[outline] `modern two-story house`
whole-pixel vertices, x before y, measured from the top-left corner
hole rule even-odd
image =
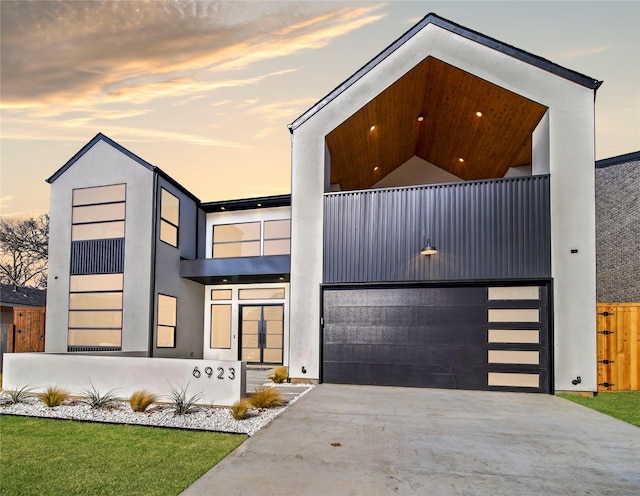
[[[430,14],[288,126],[292,137],[292,194],[203,204],[168,175],[100,134],[51,177],[51,239],[46,352],[244,360],[251,363],[288,365],[291,378],[326,382],[540,392],[596,390],[595,305],[594,100],[599,81]]]
[[[46,347],[47,352],[71,352],[178,358],[240,359],[250,362],[283,363],[287,350],[283,343],[284,330],[288,320],[290,209],[290,195],[225,202],[203,203],[167,175],[100,133],[48,180],[51,184],[51,224],[48,292],[50,314],[46,316],[52,333]]]

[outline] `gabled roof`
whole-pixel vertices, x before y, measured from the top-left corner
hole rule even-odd
[[[45,181],[51,184],[54,182],[99,141],[101,140],[110,145],[125,155],[149,170],[155,172],[192,199],[199,204],[200,200],[180,184],[159,168],[149,163],[111,139],[102,133],[99,133],[91,140],[66,163]]]
[[[595,162],[595,168],[604,168],[615,165],[636,161],[640,161],[640,151],[638,151],[611,157],[606,159],[602,159]]]
[[[0,289],[0,302],[2,306],[23,306],[46,307],[46,291],[33,288],[17,287],[10,284],[6,284],[2,283]]]
[[[429,24],[433,24],[446,30],[495,50],[590,89],[596,90],[603,82],[564,67],[553,62],[467,28],[439,16],[434,13],[430,13],[350,77],[290,124],[288,126],[291,133],[316,113],[365,75],[373,68],[383,61],[421,30]]]
[[[209,202],[201,204],[201,208],[207,213],[226,211],[249,210],[259,208],[269,208],[287,206],[291,205],[291,194],[280,195],[266,196],[242,199],[236,199],[220,201]]]

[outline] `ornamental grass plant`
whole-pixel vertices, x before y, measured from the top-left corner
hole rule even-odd
[[[33,396],[32,392],[33,388],[28,385],[26,385],[13,390],[7,390],[3,391],[4,395],[3,394],[2,402],[6,404],[16,404],[24,402],[27,399]]]
[[[70,397],[70,394],[65,390],[55,386],[49,386],[45,392],[39,393],[37,395],[38,399],[46,406],[50,408],[54,407],[59,406]]]
[[[232,407],[231,406],[231,411],[232,415],[235,420],[244,420],[249,418],[249,410],[252,406],[252,402],[245,398],[234,403]]]
[[[268,379],[276,383],[280,384],[285,382],[288,378],[288,367],[284,366],[275,367],[272,375],[268,376]]]
[[[115,393],[115,388],[104,393],[97,391],[94,385],[91,382],[91,389],[85,390],[78,401],[87,405],[94,409],[101,409],[114,406],[121,400]]]
[[[197,403],[201,398],[203,396],[199,393],[187,398],[188,383],[186,387],[178,386],[170,386],[169,398],[175,415],[185,415],[194,411]]]
[[[138,390],[133,393],[129,399],[129,403],[133,412],[143,412],[152,404],[158,400],[158,396],[157,395],[146,390]]]
[[[284,402],[283,396],[279,391],[272,387],[257,387],[253,393],[251,393],[249,399],[254,408],[271,408],[281,406]]]

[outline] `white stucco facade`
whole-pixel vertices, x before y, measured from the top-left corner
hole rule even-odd
[[[494,84],[546,106],[548,111],[533,136],[533,174],[549,173],[551,177],[551,244],[553,287],[553,332],[554,390],[596,391],[595,292],[595,220],[594,197],[594,90],[431,24],[426,26],[307,119],[292,130],[292,196],[293,212],[291,288],[291,377],[319,378],[320,369],[320,285],[322,281],[323,195],[325,191],[326,173],[325,136],[425,58],[432,56]],[[576,386],[570,380],[580,375],[582,382]],[[302,367],[306,367],[307,375],[301,374]]]
[[[140,250],[139,246],[152,246],[153,236],[153,181],[153,172],[144,167],[106,142],[99,140],[70,167],[51,184],[49,258],[49,271],[46,321],[47,335],[45,352],[63,353],[67,351],[67,335],[69,310],[70,252],[72,220],[72,193],[74,189],[126,183],[125,243],[123,296],[124,301],[122,323],[122,352],[148,355],[149,343],[150,290],[152,269],[151,250]]]

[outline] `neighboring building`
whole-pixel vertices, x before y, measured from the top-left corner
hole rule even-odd
[[[39,352],[44,351],[45,337],[45,321],[46,291],[33,288],[22,287],[9,284],[0,284],[0,308],[1,312],[0,333],[0,371],[2,370],[3,360],[3,353],[10,352]]]
[[[162,172],[100,133],[51,178],[51,233],[47,351],[245,360],[252,363],[287,364],[292,378],[336,382],[519,391],[596,390],[595,299],[594,97],[600,82],[430,14],[289,126],[292,134],[292,194],[204,204]],[[420,254],[429,243],[438,247],[435,254]]]
[[[597,302],[618,303],[640,302],[640,256],[638,252],[640,245],[640,151],[596,161],[596,252]]]
[[[46,306],[46,291],[37,289],[17,286],[2,283],[0,286],[0,296],[1,324],[14,324],[14,308],[27,307],[39,308],[44,309]]]

